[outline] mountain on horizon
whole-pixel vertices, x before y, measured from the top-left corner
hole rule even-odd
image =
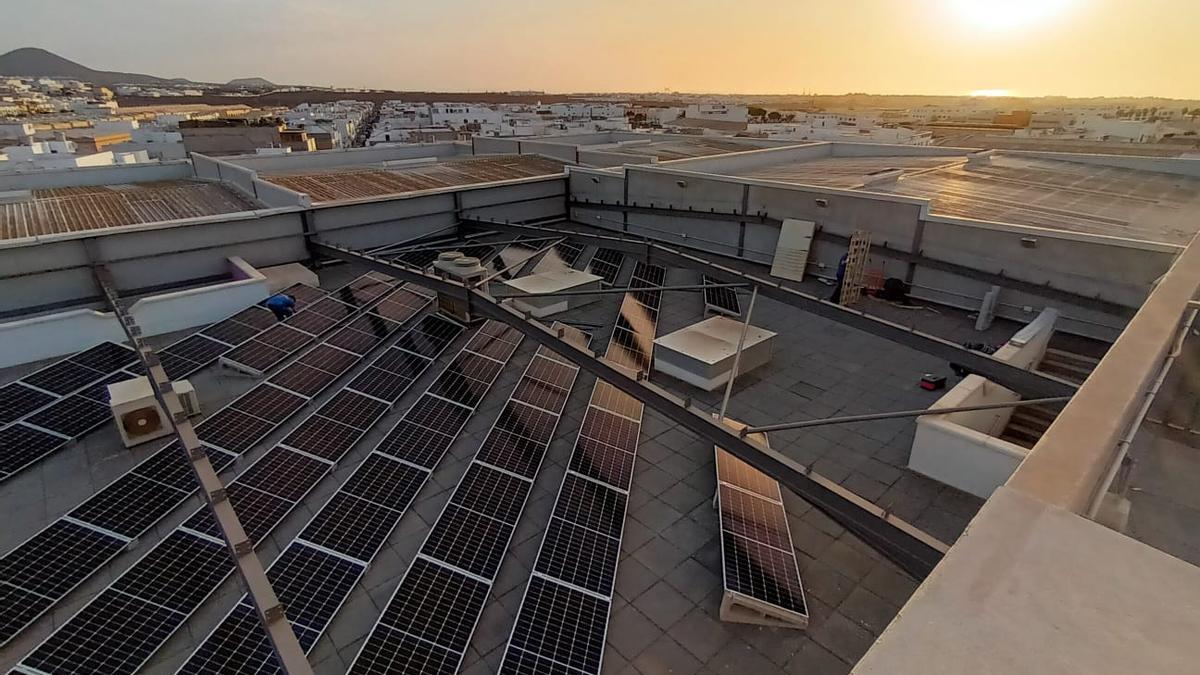
[[[244,78],[235,78],[226,83],[226,86],[232,87],[253,88],[257,89],[266,88],[273,88],[279,85],[261,77],[246,77]]]
[[[183,78],[170,79],[143,74],[114,71],[102,71],[93,69],[40,48],[27,47],[16,49],[0,55],[0,74],[46,77],[62,77],[104,85],[123,84],[151,85],[156,84],[188,84],[193,82]]]

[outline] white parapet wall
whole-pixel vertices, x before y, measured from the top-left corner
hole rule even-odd
[[[132,304],[130,311],[146,337],[160,335],[218,321],[269,296],[268,278],[240,258],[229,258],[231,281],[143,297]],[[119,323],[111,312],[89,309],[78,309],[0,323],[0,367],[14,366],[81,351],[107,340],[122,342],[126,339]]]
[[[919,416],[908,465],[912,470],[951,486],[985,499],[998,487],[1006,482],[1029,452],[1025,447],[998,438],[1008,425],[1013,408],[1002,408],[990,410]],[[1013,336],[994,357],[1030,371],[1040,363],[1053,333],[1058,312],[1048,308]],[[930,406],[930,410],[1016,401],[1021,396],[1008,389],[977,375],[969,375]]]

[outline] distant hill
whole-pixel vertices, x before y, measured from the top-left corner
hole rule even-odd
[[[40,48],[19,48],[0,55],[0,74],[54,77],[72,79],[104,85],[110,85],[119,83],[141,85],[170,84],[188,84],[192,82],[183,78],[169,79],[144,74],[95,70]]]
[[[248,77],[246,78],[238,78],[228,81],[225,86],[230,87],[253,88],[259,89],[270,88],[275,88],[277,85],[261,77]]]

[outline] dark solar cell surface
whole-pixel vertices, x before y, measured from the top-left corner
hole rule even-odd
[[[545,445],[499,429],[493,429],[483,443],[477,456],[478,460],[532,479],[544,455]]]
[[[415,379],[430,365],[431,360],[398,348],[390,348],[382,353],[372,364],[375,367],[395,374]]]
[[[615,490],[568,473],[564,478],[562,488],[553,515],[615,538],[620,538],[624,519],[626,499],[625,495]]]
[[[173,489],[137,474],[129,473],[118,479],[68,514],[73,517],[130,538],[137,537],[189,496],[188,492]]]
[[[112,417],[109,406],[78,395],[74,395],[65,398],[26,418],[27,423],[73,438],[81,435],[107,422]]]
[[[377,314],[392,321],[401,322],[405,321],[415,314],[418,309],[398,301],[389,299],[380,303],[371,309],[369,313],[373,314]]]
[[[318,414],[310,417],[298,426],[281,441],[284,444],[313,455],[332,461],[336,461],[347,453],[363,435],[364,431]]]
[[[391,373],[372,366],[367,368],[352,380],[347,388],[393,403],[399,399],[412,383],[412,379]]]
[[[290,354],[298,350],[312,340],[312,336],[306,333],[281,324],[272,327],[257,336],[255,340],[274,347]]]
[[[320,335],[331,328],[338,323],[338,319],[326,316],[315,311],[304,311],[296,314],[286,320],[285,325],[290,328],[306,332],[312,335]]]
[[[636,456],[632,453],[608,445],[600,441],[581,436],[577,440],[568,469],[580,474],[624,490],[629,489]]]
[[[300,538],[367,563],[373,558],[378,549],[387,538],[400,517],[398,512],[344,492],[339,492],[324,506],[319,514],[301,533]]]
[[[705,304],[734,315],[741,315],[740,303],[737,294],[733,288],[710,288],[703,291]],[[705,275],[702,282],[706,285],[719,284],[721,281]]]
[[[340,320],[349,316],[356,311],[355,307],[331,297],[315,303],[307,309],[328,317]]]
[[[599,672],[609,609],[609,603],[541,577],[533,576],[511,637],[510,646],[543,656],[586,672]]]
[[[306,399],[302,397],[279,388],[265,384],[261,384],[233,402],[230,407],[274,423],[280,424],[306,403]]]
[[[256,339],[253,339],[223,355],[227,361],[240,364],[259,372],[265,372],[286,358],[287,352],[283,350],[261,342]]]
[[[270,451],[238,477],[237,483],[249,486],[291,501],[298,501],[331,469],[329,464],[277,446]]]
[[[59,395],[66,395],[103,377],[107,373],[67,361],[62,361],[22,378],[25,384]]]
[[[0,429],[0,473],[9,474],[17,471],[35,461],[53,452],[67,443],[65,440],[19,423],[11,426]]]
[[[230,350],[229,346],[200,334],[196,334],[175,343],[164,349],[161,353],[169,353],[199,363],[207,363]]]
[[[179,672],[191,675],[229,675],[247,673],[262,675],[281,672],[270,642],[254,609],[246,604],[239,603],[184,665]],[[292,628],[303,648],[309,648],[318,638],[313,631],[293,624]]]
[[[620,544],[619,540],[570,523],[559,518],[552,517],[534,570],[580,587],[587,589],[604,596],[611,596],[613,581],[618,559]]]
[[[381,342],[381,338],[377,336],[347,327],[342,329],[326,340],[328,344],[344,349],[360,356],[365,355]]]
[[[322,344],[317,346],[299,358],[297,362],[339,375],[351,369],[360,360],[357,355]]]
[[[134,472],[174,488],[182,490],[193,490],[198,487],[189,461],[177,443],[172,443],[135,467]],[[205,452],[214,470],[219,473],[230,466],[235,461],[236,456],[216,449],[205,447]]]
[[[749,540],[726,531],[722,533],[722,549],[724,557],[724,583],[729,590],[762,600],[800,614],[808,614],[800,583],[794,555]]]
[[[486,335],[479,334],[468,343],[467,348],[473,351],[484,355],[499,361],[507,361],[517,347],[513,343]]]
[[[320,408],[320,414],[353,427],[365,430],[371,427],[388,409],[389,405],[352,391],[341,390]]]
[[[78,392],[79,396],[101,403],[107,406],[111,400],[107,385],[132,379],[131,375],[122,371],[109,376],[98,382]]]
[[[372,453],[360,466],[342,488],[343,491],[382,506],[401,512],[408,507],[420,486],[428,476],[427,472],[405,463],[393,460],[378,453]]]
[[[112,590],[103,593],[54,633],[21,663],[47,673],[133,673],[184,620],[185,615]]]
[[[504,407],[495,424],[496,428],[545,444],[550,442],[558,417],[552,413],[546,412],[518,402],[510,400]]]
[[[0,614],[0,643],[4,643],[20,632],[50,606],[54,601],[31,592],[6,584],[0,584],[0,607],[5,608]],[[19,671],[14,670],[9,673],[20,675]]]
[[[589,407],[580,431],[581,435],[599,440],[609,445],[633,452],[636,448],[640,427],[640,423],[595,407]]]
[[[487,585],[425,559],[418,557],[412,564],[400,588],[381,617],[381,623],[461,653],[466,647],[474,621],[467,623],[466,617],[474,618],[481,610],[487,596]]]
[[[204,364],[183,357],[173,353],[164,353],[156,354],[165,372],[170,379],[180,379],[185,377],[202,368]],[[140,363],[131,366],[131,369],[136,368],[140,374],[144,374]]]
[[[725,485],[719,485],[721,525],[723,529],[743,537],[786,551],[791,549],[785,513],[781,505]]]
[[[133,350],[122,345],[111,342],[105,342],[68,358],[71,362],[103,372],[112,372],[120,369],[137,361],[137,357]]]
[[[446,434],[435,431],[403,419],[385,438],[376,451],[431,469],[453,441],[456,431]]]
[[[253,327],[259,330],[263,330],[275,324],[277,321],[272,313],[264,308],[256,306],[245,309],[229,318],[231,319]]]
[[[294,507],[296,503],[236,482],[227,486],[227,494],[249,539],[256,544]],[[204,508],[198,511],[184,522],[184,527],[218,538],[222,535],[208,508]]]
[[[510,524],[516,524],[531,486],[529,482],[473,462],[463,477],[451,501],[461,506]]]
[[[445,434],[456,435],[466,421],[470,414],[469,410],[458,404],[424,394],[409,410],[405,416],[405,420]]]
[[[270,422],[232,408],[226,408],[217,412],[196,426],[197,437],[203,442],[237,454],[245,452],[273,429],[274,424]]]
[[[310,398],[316,396],[338,376],[300,363],[292,363],[270,378],[271,382],[294,392]]]
[[[458,665],[462,658],[460,654],[379,624],[371,638],[367,641],[357,658],[350,672],[360,675],[452,675],[457,671]]]
[[[260,331],[256,327],[231,319],[227,319],[211,326],[201,331],[202,334],[225,343],[230,346],[236,346],[255,336]]]
[[[348,327],[382,338],[387,336],[399,328],[400,323],[386,319],[380,316],[374,315],[367,313],[351,322]]]
[[[268,577],[275,592],[284,607],[289,620],[309,628],[320,630],[329,622],[342,600],[357,581],[366,567],[325,553],[299,543],[292,543],[268,570]]]
[[[204,600],[235,567],[226,546],[176,529],[124,574],[114,582],[113,588],[183,613],[189,613],[200,605]]]
[[[432,529],[428,538],[422,547],[422,553],[487,579],[493,577],[502,559],[513,530],[510,525],[451,503],[446,508]]]
[[[602,277],[604,285],[614,285],[624,257],[619,251],[601,248],[597,250],[589,264],[588,272]]]
[[[59,520],[53,523],[0,560],[0,581],[55,599],[65,594],[91,574],[96,567],[106,562],[128,546],[125,541],[68,521]]]
[[[16,420],[54,400],[56,396],[26,386],[18,382],[13,382],[0,388],[0,424],[6,424]]]

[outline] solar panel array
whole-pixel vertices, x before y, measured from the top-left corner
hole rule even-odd
[[[802,628],[808,624],[808,613],[779,483],[721,448],[715,448],[718,508],[721,532],[723,575],[725,592],[721,614],[733,620],[748,616],[756,623],[768,622]],[[764,434],[751,434],[760,442],[767,442]]]
[[[303,349],[316,337],[323,335],[376,302],[382,296],[392,290],[394,282],[371,275],[365,275],[323,297],[310,303],[283,322],[273,325],[237,347],[220,356],[221,364],[253,374],[264,374]],[[386,322],[375,321],[363,316],[359,321],[343,328],[326,342],[361,355],[373,343],[372,336],[392,329]]]
[[[113,342],[105,342],[0,388],[0,481],[32,465],[80,437],[107,423],[111,418],[107,385],[141,376],[145,372],[132,349]],[[272,313],[260,306],[252,306],[156,352],[169,378],[182,379],[213,363],[218,357],[276,324]],[[299,308],[325,296],[325,291],[298,284],[284,291],[293,295]]]
[[[464,256],[475,257],[485,262],[495,251],[495,246],[488,244],[475,244],[464,242],[462,246],[458,247],[449,246],[441,246],[434,248],[405,251],[385,257],[422,269],[429,267],[437,258],[441,252],[452,251],[461,252]]]
[[[280,596],[301,645],[307,652],[323,633],[450,446],[479,401],[495,381],[521,337],[501,324],[489,322],[472,338],[420,398],[267,571],[273,587]],[[210,634],[180,670],[185,673],[282,673],[263,628],[254,618],[253,608],[243,599]],[[486,341],[504,343],[503,359],[497,360],[484,356],[471,347]],[[472,391],[465,404],[452,404],[432,391]],[[463,406],[461,414],[428,415],[428,411],[442,405]]]
[[[485,439],[348,672],[364,674],[395,673],[424,674],[457,672],[518,521],[579,370],[543,346],[530,362]],[[559,326],[570,333],[569,339],[585,347],[587,338],[577,330]]]
[[[108,383],[136,377],[124,369],[137,361],[137,354],[131,349],[115,342],[105,342],[25,376],[0,388],[0,482],[48,456],[78,437],[103,424],[111,418],[106,389]]]
[[[624,256],[621,252],[613,249],[599,248],[589,263],[588,272],[602,277],[602,286],[610,286],[615,285]]]
[[[573,268],[583,252],[584,246],[563,242],[556,245],[546,252],[534,268],[534,273],[563,270]]]
[[[227,548],[210,509],[206,505],[193,513],[188,519],[61,626],[21,662],[22,666],[44,673],[135,673],[235,569]],[[356,391],[348,384],[306,417],[303,423],[226,486],[226,493],[250,541],[256,546],[282,521],[371,427],[386,413],[395,399],[384,400]],[[310,400],[267,382],[236,401],[234,405],[270,423],[281,423]],[[447,319],[428,316],[408,332],[418,332],[444,347],[461,329]],[[333,443],[305,443],[315,438],[308,430],[321,423],[339,424],[352,430]],[[402,302],[428,304],[428,299],[401,288],[392,295]],[[410,370],[393,374],[411,383]],[[372,360],[373,365],[387,357],[392,348]],[[169,489],[161,483],[153,487],[158,494]],[[401,324],[390,322],[394,332]],[[380,343],[389,336],[381,333]]]
[[[191,466],[175,442],[169,443],[64,516],[11,551],[0,562],[0,644],[4,644],[127,547],[133,541],[189,497],[197,488]],[[293,367],[289,366],[194,426],[216,472],[224,470],[300,408],[317,390],[302,395],[280,386]],[[313,367],[317,379],[327,385],[354,365],[359,357],[323,344],[304,354],[297,363]],[[382,301],[371,313],[387,312],[398,317],[401,309],[410,317],[431,300],[404,288]]]
[[[643,411],[641,402],[603,381],[597,380],[507,647],[501,673],[599,673],[602,659],[627,506]],[[648,372],[660,305],[661,291],[626,293],[617,325],[605,358],[632,372]],[[661,286],[665,278],[665,269],[638,262],[630,286]]]
[[[734,289],[727,287],[723,288],[707,288],[702,292],[706,311],[710,311],[736,317],[741,315],[740,301]],[[702,283],[707,286],[721,283],[720,281],[704,274]]]

